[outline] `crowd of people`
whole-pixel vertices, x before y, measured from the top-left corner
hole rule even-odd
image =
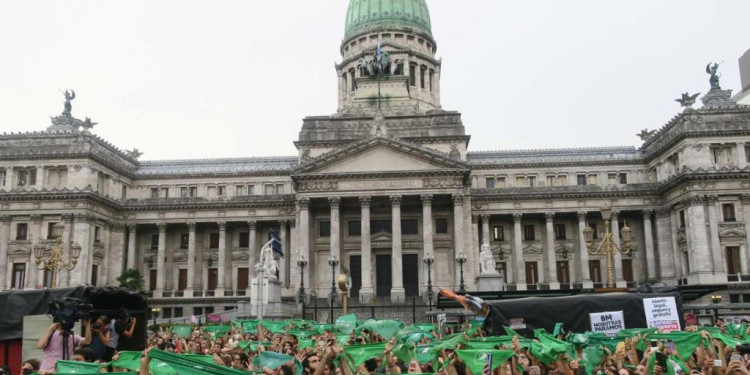
[[[301,320],[269,321],[233,321],[226,324],[161,326],[150,331],[145,350],[141,352],[117,351],[118,338],[132,336],[136,321],[109,320],[105,317],[83,322],[85,336],[65,335],[59,324],[53,324],[37,343],[44,352],[42,361],[30,360],[24,363],[24,374],[131,372],[143,375],[240,374],[251,372],[273,375],[357,375],[411,373],[433,373],[447,375],[487,374],[504,375],[682,375],[750,375],[750,329],[747,324],[725,324],[720,320],[712,327],[689,326],[681,331],[665,332],[655,329],[625,329],[613,335],[565,332],[563,324],[558,324],[553,332],[538,329],[526,337],[506,326],[504,335],[488,337],[478,321],[471,321],[459,326],[439,325],[428,323],[408,325],[392,320],[374,320],[358,321],[352,315],[342,317],[333,325]]]

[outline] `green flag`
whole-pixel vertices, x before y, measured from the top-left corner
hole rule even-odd
[[[204,326],[204,332],[211,334],[213,337],[217,337],[225,335],[228,331],[230,331],[232,327],[231,326],[221,325],[217,325],[213,326]]]
[[[359,345],[349,345],[344,348],[344,355],[349,357],[354,367],[357,367],[369,359],[383,356],[386,344],[385,342]]]
[[[186,338],[190,336],[192,334],[193,330],[194,329],[190,326],[186,325],[176,325],[171,327],[171,331],[176,335],[182,338]]]
[[[349,334],[349,333],[353,332],[357,325],[357,319],[355,314],[349,314],[347,315],[341,316],[336,319],[336,323],[335,325],[338,332],[343,333]]]
[[[100,365],[95,363],[82,362],[62,360],[58,360],[56,365],[57,367],[57,374],[97,374],[100,369]]]
[[[493,370],[501,365],[514,355],[514,352],[509,350],[457,350],[456,353],[465,364],[472,374],[483,374],[483,370],[487,359],[487,355],[492,355],[492,360],[491,365]]]
[[[403,322],[396,320],[379,320],[369,319],[357,327],[356,332],[359,333],[363,330],[367,330],[378,334],[384,338],[389,339],[393,337],[403,326]]]
[[[247,372],[215,364],[213,361],[209,362],[205,362],[197,359],[191,356],[165,352],[157,349],[153,349],[148,352],[148,357],[150,358],[158,360],[166,364],[179,375],[201,375],[205,374],[216,375],[234,375],[247,374]],[[168,373],[158,373],[151,371],[155,375],[165,375]]]
[[[664,333],[654,333],[647,336],[647,339],[652,340],[660,340],[666,344],[670,340],[674,342],[675,350],[679,353],[682,358],[689,358],[694,353],[696,348],[700,345],[702,338],[699,332],[690,332],[674,331],[676,332]],[[715,334],[714,338],[718,338]]]
[[[140,370],[140,365],[142,357],[142,352],[138,351],[120,351],[117,360],[112,363],[113,367],[116,367],[136,371]]]

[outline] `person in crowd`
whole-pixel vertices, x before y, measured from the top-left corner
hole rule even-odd
[[[84,328],[84,337],[76,335],[69,330],[64,330],[61,324],[58,322],[53,323],[38,340],[37,347],[43,350],[44,355],[39,369],[48,372],[54,371],[57,360],[66,359],[72,359],[75,349],[80,346],[85,346],[90,344],[92,339],[91,334],[91,323],[89,319],[85,319],[81,321]],[[64,353],[64,346],[68,350]]]
[[[105,357],[105,353],[110,341],[110,334],[111,330],[109,326],[109,321],[106,316],[99,316],[92,325],[92,338],[89,347],[93,352],[95,360],[103,360]]]
[[[35,372],[37,372],[40,368],[40,361],[32,358],[25,361],[22,365],[21,369],[22,371],[22,375],[29,375]]]

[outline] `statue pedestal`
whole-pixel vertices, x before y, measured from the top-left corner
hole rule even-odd
[[[488,292],[501,291],[505,290],[505,283],[504,278],[501,274],[497,273],[498,274],[481,274],[476,276],[475,279],[477,286],[477,290],[481,292]]]
[[[259,283],[257,276],[251,280],[251,293],[250,297],[251,305],[251,315],[258,316],[258,310],[259,306],[263,308],[263,317],[268,319],[275,318],[289,318],[295,315],[296,311],[296,303],[286,303],[281,301],[281,283],[277,280],[264,278],[260,286],[262,289],[262,298],[259,305],[258,294]]]

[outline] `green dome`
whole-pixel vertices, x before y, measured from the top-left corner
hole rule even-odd
[[[391,27],[404,27],[413,28],[426,33],[431,36],[431,22],[428,8],[425,0],[350,0],[346,18],[345,29],[345,39],[363,31],[374,29],[381,29]]]

